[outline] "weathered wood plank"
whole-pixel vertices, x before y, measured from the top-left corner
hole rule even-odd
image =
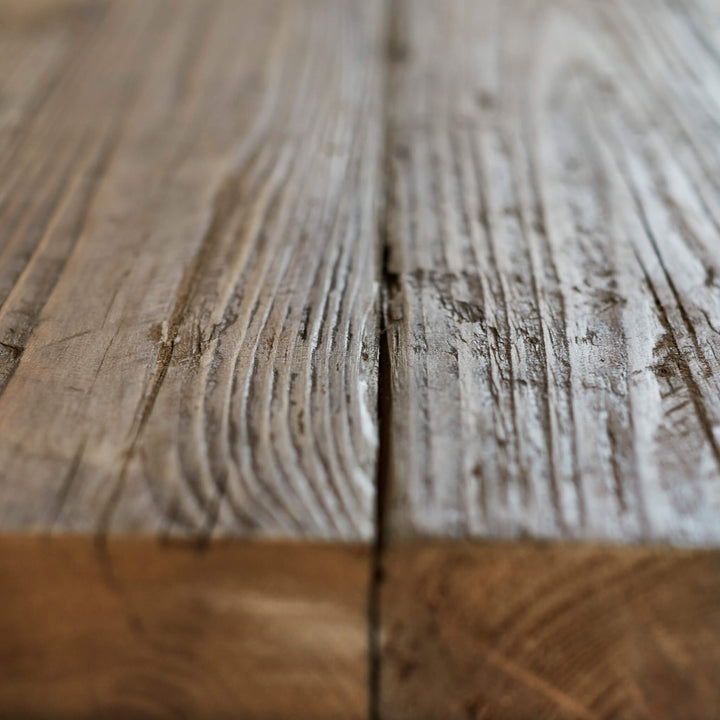
[[[376,386],[376,181],[381,141],[382,3],[262,0],[195,2],[120,0],[100,2],[0,3],[0,99],[0,454],[0,529],[21,531],[142,532],[369,538],[372,531]]]
[[[720,540],[720,274],[720,107],[717,102],[720,14],[710,3],[556,1],[396,0],[391,31],[388,126],[389,171],[386,327],[391,401],[381,418],[381,435],[387,442],[385,540],[381,566],[378,717],[388,720],[701,720],[720,715],[720,562],[717,550],[677,549],[666,544],[716,546]],[[464,539],[443,545],[446,536]]]
[[[392,35],[389,128],[391,158],[387,317],[392,393],[389,535],[434,535],[663,541],[701,545],[720,541],[720,125],[717,89],[720,16],[713,3],[599,2],[456,0],[446,3],[397,0]]]
[[[396,546],[388,553],[383,607],[384,659],[382,666],[380,717],[390,720],[702,720],[720,716],[720,689],[717,680],[720,664],[720,555],[717,551],[556,543],[534,544],[526,541],[478,544],[433,542]]]
[[[367,717],[366,608],[368,561],[366,549],[349,545],[228,541],[200,548],[184,543],[160,544],[145,540],[116,539],[101,547],[84,538],[6,538],[0,538],[0,587],[2,591],[0,666],[0,715],[10,718],[142,719],[171,717],[282,720],[360,720]]]

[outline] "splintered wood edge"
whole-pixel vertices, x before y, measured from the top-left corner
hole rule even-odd
[[[500,543],[424,543],[396,545],[385,553],[383,582],[380,717],[395,720],[606,720],[614,719],[701,720],[720,715],[720,551],[653,547],[504,542]]]
[[[188,543],[162,543],[149,539],[113,539],[100,546],[89,538],[5,537],[0,538],[0,657],[0,716],[18,718],[142,718],[163,716],[321,720],[353,720],[367,717],[367,648],[368,548],[359,545],[234,541],[212,543],[204,548]]]

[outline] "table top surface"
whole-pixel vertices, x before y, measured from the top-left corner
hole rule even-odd
[[[70,533],[371,540],[381,525],[388,538],[513,538],[718,545],[720,501],[720,16],[711,2],[376,0],[124,1],[4,0],[0,4],[0,496],[0,531]]]

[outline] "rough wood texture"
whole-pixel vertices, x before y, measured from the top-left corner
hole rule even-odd
[[[213,720],[361,720],[367,716],[366,645],[367,552],[363,547],[223,541],[201,549],[185,544],[162,545],[141,540],[112,540],[104,547],[79,538],[28,539],[0,538],[0,585],[2,592],[0,667],[0,716],[17,720],[76,719],[143,720],[165,718],[207,718]]]
[[[387,318],[392,391],[389,534],[647,540],[697,544],[720,542],[720,180],[718,73],[720,16],[714,3],[556,1],[398,0],[392,32],[389,125],[390,178]]]
[[[720,10],[702,0],[0,0],[0,715],[18,719],[201,717],[216,720],[431,720],[712,720],[720,716],[720,557],[717,550],[677,549],[656,542],[713,547],[720,537]],[[221,535],[376,540],[374,548],[218,542]],[[200,537],[198,547],[155,544],[156,535]],[[418,537],[463,538],[455,545],[405,545]],[[474,545],[466,539],[514,538],[514,543]]]
[[[712,551],[608,547],[557,543],[541,545],[528,543],[399,545],[387,554],[383,613],[384,635],[380,714],[382,720],[709,720],[720,716],[720,688],[717,681],[720,664],[720,553]]]
[[[0,44],[3,64],[0,183],[0,526],[5,530],[45,529],[102,532],[229,533],[354,538],[371,536],[375,447],[376,323],[376,183],[380,146],[382,8],[380,2],[255,0],[219,2],[118,0],[98,3],[5,3],[0,6]]]
[[[388,178],[386,287],[387,371],[391,399],[381,408],[381,455],[387,502],[379,616],[377,717],[386,720],[705,720],[720,716],[720,556],[717,552],[646,546],[655,542],[714,546],[720,541],[720,115],[717,80],[720,42],[720,12],[710,3],[533,0],[397,0],[393,5],[387,116]],[[518,538],[518,543],[404,544],[401,540],[415,537]],[[534,545],[527,537],[553,539],[552,546]],[[588,544],[597,539],[617,541],[626,547]],[[582,539],[578,546],[556,541]]]

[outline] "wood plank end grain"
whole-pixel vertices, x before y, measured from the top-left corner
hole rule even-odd
[[[662,547],[527,542],[467,543],[402,543],[386,550],[382,596],[382,659],[380,715],[384,720],[705,720],[720,716],[720,552]]]
[[[361,720],[367,716],[367,640],[368,552],[364,546],[282,542],[218,542],[202,547],[186,542],[161,544],[151,539],[114,539],[101,546],[83,537],[35,538],[6,536],[0,539],[0,716],[17,720],[94,719],[132,720],[178,717],[218,720]]]

